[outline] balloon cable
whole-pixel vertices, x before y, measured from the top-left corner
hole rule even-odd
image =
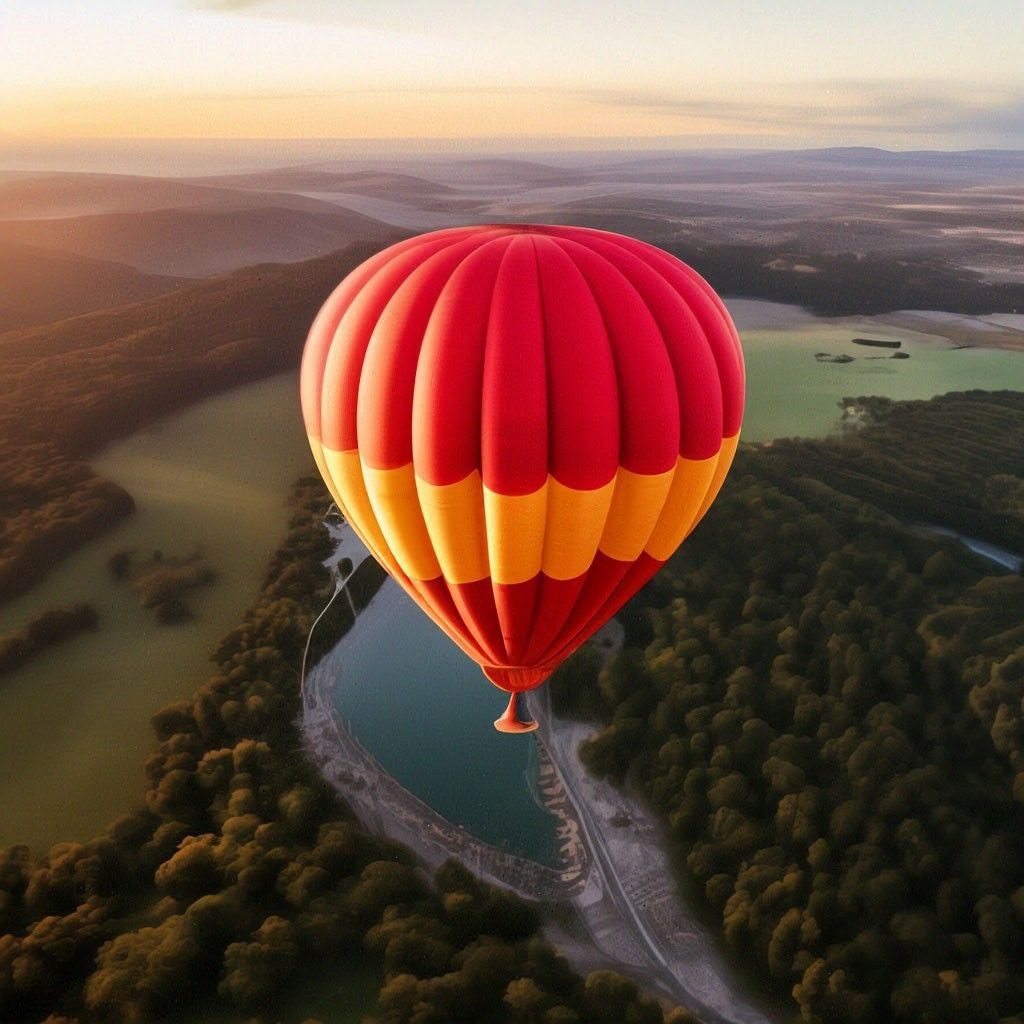
[[[302,661],[300,679],[300,698],[305,706],[308,661],[313,635],[317,627],[341,592],[345,590],[354,621],[358,615],[352,596],[346,587],[358,567],[353,567],[346,576],[342,577],[338,564],[331,564],[331,570],[334,581],[334,590],[310,627],[305,644]],[[507,707],[502,716],[493,723],[498,732],[512,733],[532,732],[538,728],[538,723],[534,720],[523,720],[519,715],[519,692],[513,691],[510,695]],[[335,503],[331,503],[322,521],[325,526],[332,517],[340,517],[340,511]]]
[[[350,608],[354,621],[357,613],[351,593],[347,589],[347,585],[356,571],[357,566],[353,567],[346,576],[342,577],[338,564],[332,564],[331,571],[334,582],[333,592],[309,629],[303,654],[300,678],[300,695],[304,703],[308,660],[312,638],[317,626],[324,617],[339,594],[344,590],[348,598]],[[340,517],[340,512],[333,501],[324,516],[322,521],[325,527],[332,516]]]

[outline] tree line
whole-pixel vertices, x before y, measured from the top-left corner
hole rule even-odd
[[[298,672],[307,631],[330,583],[323,563],[332,545],[320,519],[328,501],[318,478],[301,481],[287,536],[272,558],[258,599],[241,624],[224,638],[214,654],[215,674],[193,697],[162,708],[152,719],[158,745],[146,762],[146,801],[89,842],[61,842],[43,855],[17,845],[0,853],[0,1019],[7,1022],[171,1021],[225,1006],[255,1021],[279,1020],[277,1003],[312,971],[328,972],[339,962],[365,963],[382,978],[377,1005],[366,1019],[377,1024],[440,1024],[451,1021],[538,1024],[685,1024],[694,1020],[682,1009],[668,1013],[619,974],[601,970],[581,979],[538,933],[538,908],[480,882],[454,861],[426,879],[407,849],[364,832],[304,756],[298,729]],[[371,574],[360,584],[363,601],[380,580]]]
[[[105,444],[205,397],[298,366],[306,328],[335,284],[378,247],[357,242],[338,253],[296,264],[259,266],[194,284],[145,301],[0,335],[0,359],[5,387],[0,391],[0,604],[30,589],[54,565],[83,544],[105,532],[135,509],[133,500],[123,488],[96,475],[85,460]]]
[[[808,1024],[984,1024],[1018,1017],[1024,1006],[1024,579],[990,566],[951,540],[929,538],[903,525],[880,483],[936,498],[933,521],[955,506],[1002,512],[1003,540],[1014,538],[1023,514],[1024,448],[1013,449],[1005,429],[1020,431],[1024,396],[971,394],[918,403],[883,403],[877,424],[851,438],[744,449],[714,510],[658,577],[623,611],[628,643],[609,666],[583,650],[553,681],[557,709],[600,721],[600,733],[582,749],[590,770],[638,786],[667,823],[681,875],[695,882],[734,953],[792,998]]]

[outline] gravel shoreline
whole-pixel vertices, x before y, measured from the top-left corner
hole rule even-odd
[[[535,736],[541,761],[537,793],[557,819],[562,863],[557,869],[492,847],[442,817],[390,775],[356,737],[334,706],[333,691],[344,670],[345,637],[309,673],[304,689],[301,729],[307,753],[366,828],[406,845],[430,873],[451,857],[459,859],[480,878],[547,906],[545,933],[579,972],[609,967],[634,978],[642,988],[695,1012],[708,1024],[767,1024],[776,1019],[747,997],[712,935],[684,906],[671,871],[661,824],[633,796],[587,773],[575,751],[593,730],[588,724],[558,719],[550,712],[545,689],[530,694],[529,707],[541,724]],[[360,615],[359,635],[364,643],[375,622],[405,597],[389,580]],[[595,640],[608,656],[622,641],[615,622]]]

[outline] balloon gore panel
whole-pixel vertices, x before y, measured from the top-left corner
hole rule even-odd
[[[725,479],[738,443],[744,399],[743,357],[735,327],[718,295],[692,268],[650,244],[608,232],[564,226],[491,225],[449,229],[409,239],[380,252],[347,276],[325,303],[309,331],[301,372],[301,406],[314,458],[335,501],[370,551],[444,631],[481,666],[488,679],[514,695],[538,685],[655,574],[705,514]],[[501,728],[517,731],[514,700]]]

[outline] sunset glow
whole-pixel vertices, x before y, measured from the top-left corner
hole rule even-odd
[[[968,8],[952,0],[916,0],[900,5],[872,2],[824,4],[791,0],[767,6],[739,0],[723,4],[653,2],[638,6],[604,3],[393,2],[382,8],[361,0],[216,0],[138,4],[114,0],[89,5],[13,0],[0,13],[0,140],[99,138],[451,138],[537,137],[555,140],[684,138],[702,144],[777,146],[837,143],[943,147],[1024,145],[1024,45],[1018,0],[985,0]]]

